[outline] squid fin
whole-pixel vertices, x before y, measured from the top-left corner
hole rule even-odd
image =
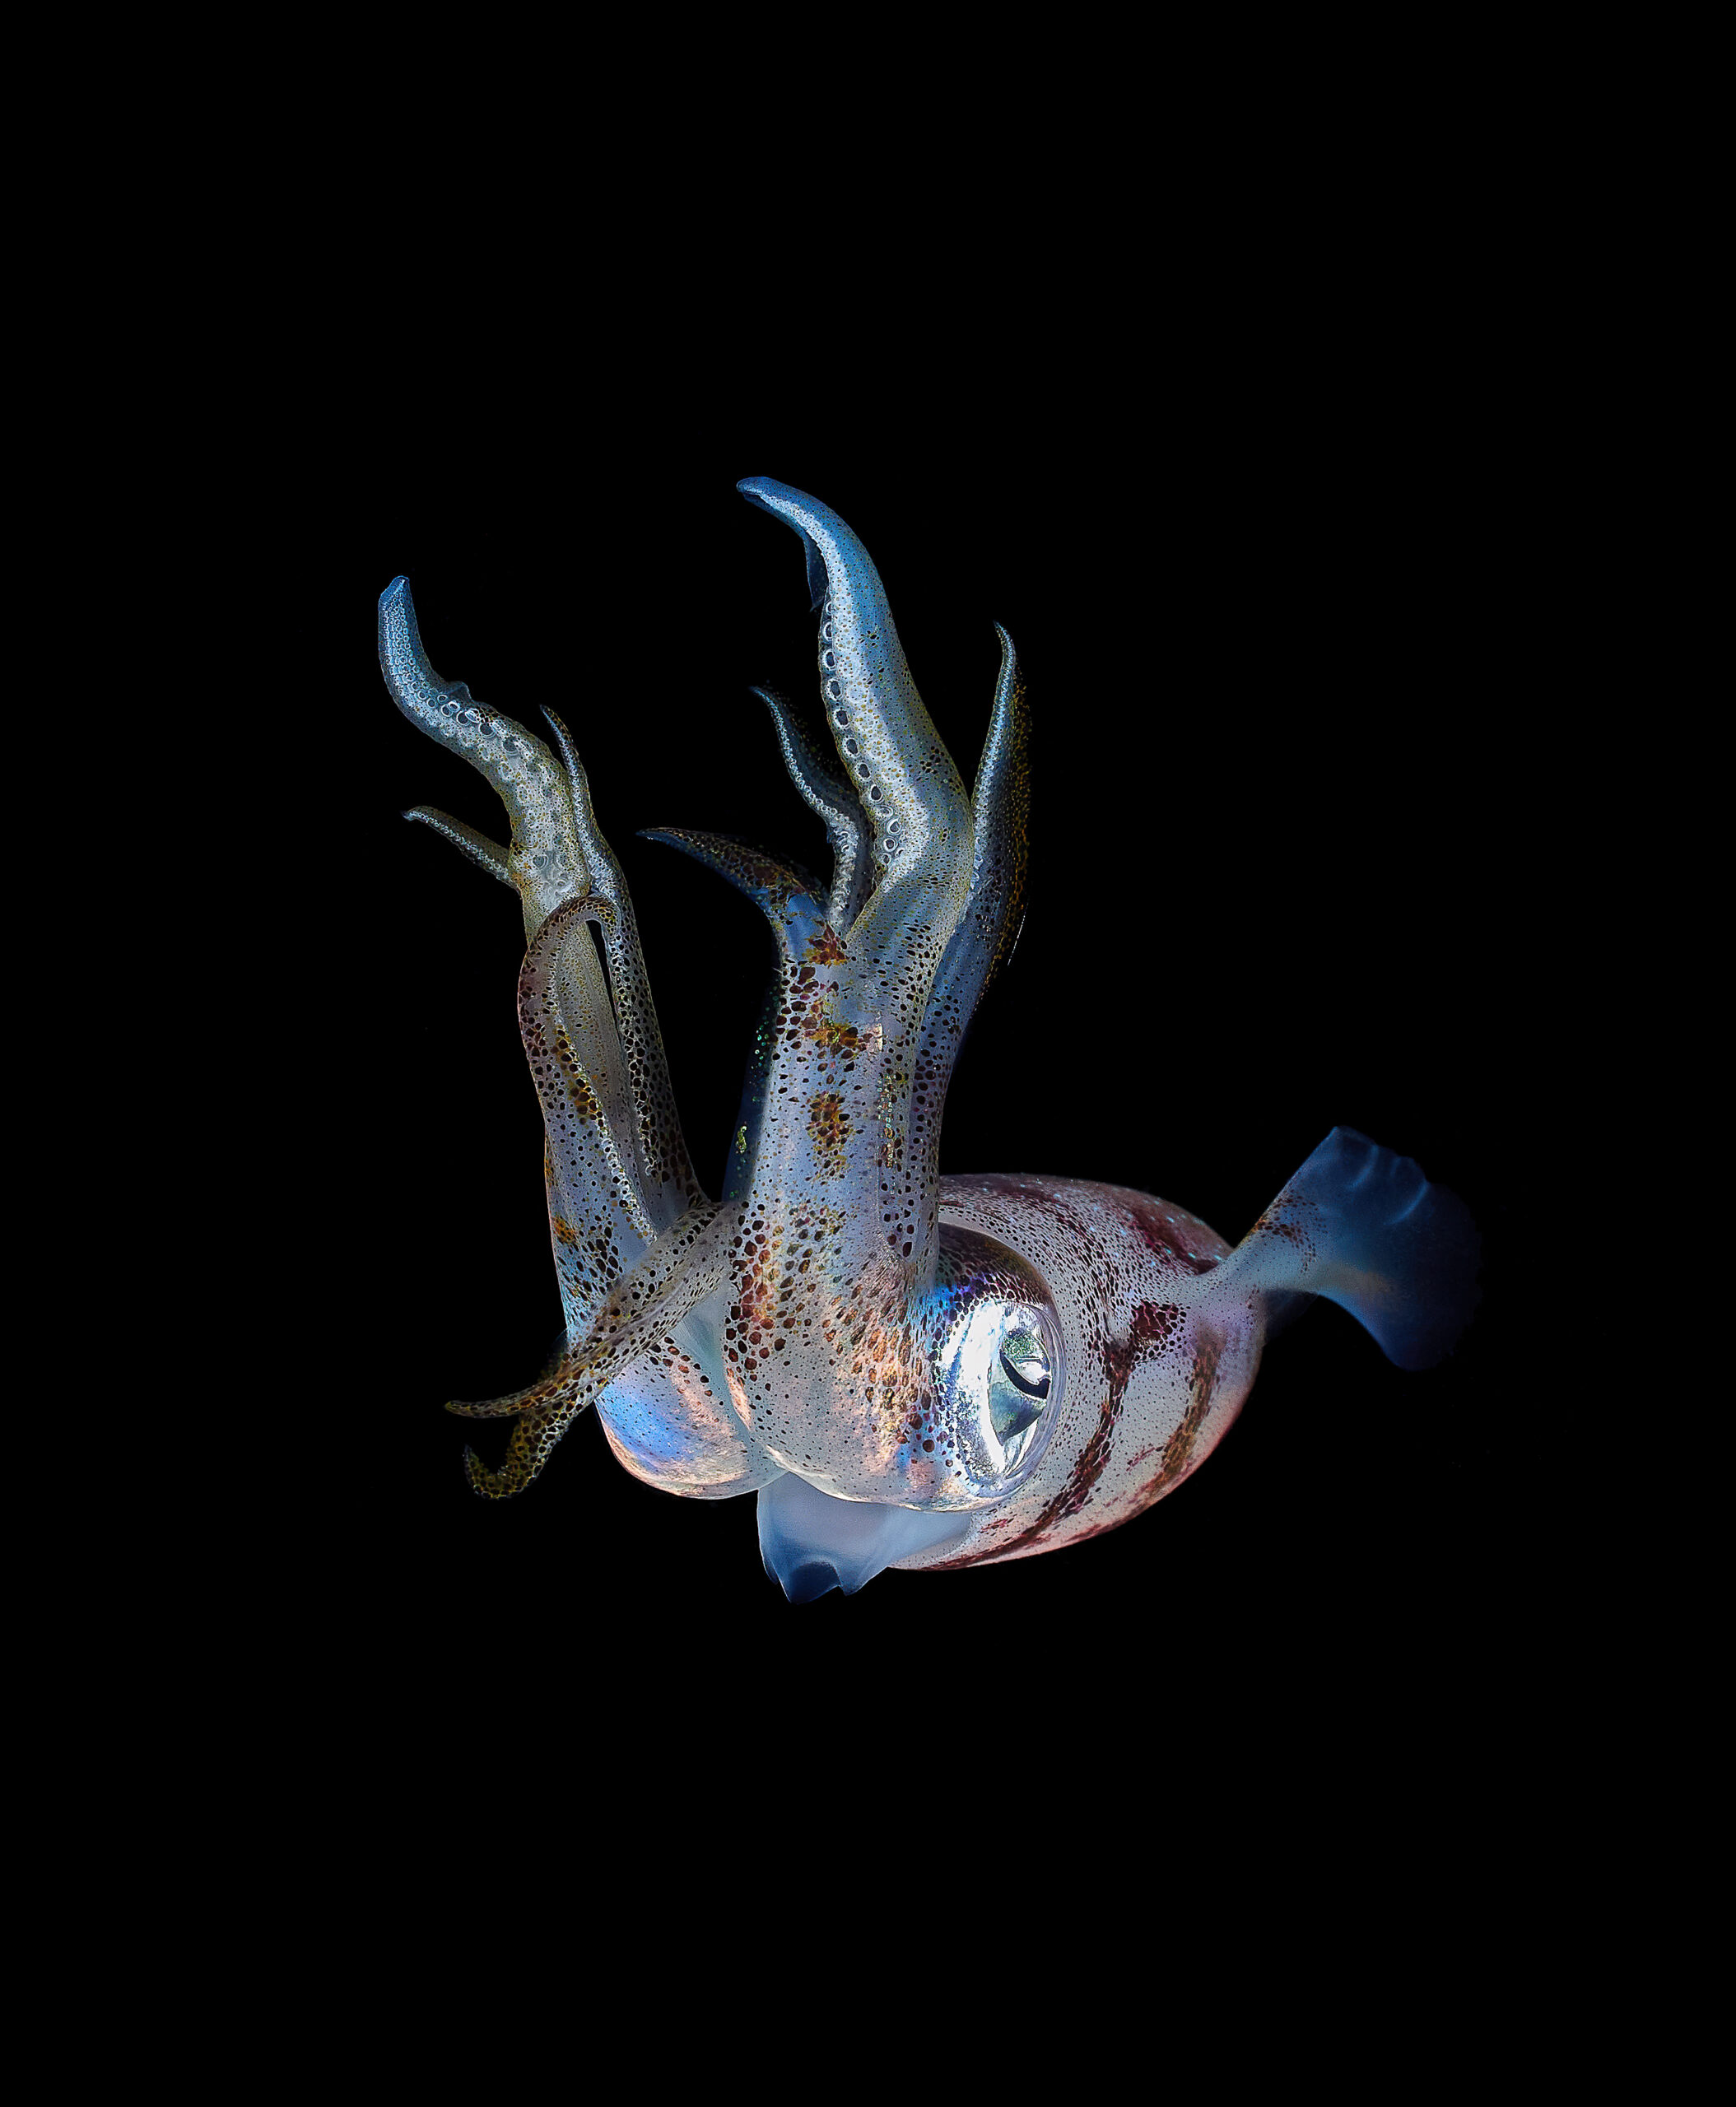
[[[1305,1161],[1219,1272],[1221,1280],[1259,1289],[1277,1316],[1296,1295],[1324,1295],[1355,1316],[1395,1365],[1412,1370],[1433,1366],[1450,1351],[1476,1309],[1481,1240],[1468,1210],[1451,1190],[1428,1181],[1418,1165],[1347,1128],[1335,1128]]]

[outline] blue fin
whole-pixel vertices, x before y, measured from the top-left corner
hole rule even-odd
[[[1221,1270],[1222,1277],[1262,1290],[1274,1319],[1295,1295],[1324,1295],[1354,1315],[1398,1366],[1414,1370],[1433,1366],[1450,1350],[1477,1306],[1480,1239],[1468,1208],[1448,1188],[1430,1183],[1415,1161],[1395,1155],[1352,1129],[1336,1127],[1305,1162]]]

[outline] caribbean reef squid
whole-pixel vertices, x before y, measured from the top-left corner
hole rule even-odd
[[[761,690],[794,787],[823,821],[832,861],[827,881],[727,837],[671,828],[654,834],[741,888],[764,911],[775,947],[775,979],[751,1055],[726,1189],[714,1200],[697,1184],[677,1119],[633,909],[620,864],[599,830],[573,737],[552,710],[546,740],[431,670],[404,578],[379,600],[379,661],[398,708],[487,777],[510,821],[505,844],[429,807],[411,812],[519,895],[528,945],[518,983],[519,1026],[544,1119],[547,1202],[565,1335],[542,1379],[514,1393],[448,1410],[514,1422],[498,1470],[464,1453],[470,1485],[490,1500],[524,1491],[579,1413],[594,1407],[619,1463],[647,1484],[688,1499],[756,1495],[761,1557],[794,1602],[859,1588],[887,1567],[940,1572],[1048,1552],[1117,1528],[1177,1487],[1210,1454],[1242,1408],[1270,1331],[1310,1296],[1350,1310],[1401,1368],[1430,1366],[1451,1347],[1475,1303],[1478,1240],[1464,1204],[1403,1158],[1334,1127],[1236,1247],[1182,1207],[1119,1186],[1026,1174],[941,1175],[939,1141],[948,1082],[967,1024],[1019,933],[1027,871],[1030,705],[1006,631],[984,747],[969,792],[916,691],[875,565],[849,528],[823,504],[776,481],[751,477],[738,487],[800,537],[817,621],[824,742],[786,700]]]

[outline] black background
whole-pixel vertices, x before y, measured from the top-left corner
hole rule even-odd
[[[905,356],[877,393],[766,368],[756,345],[608,363],[607,386],[542,367],[479,401],[459,362],[403,392],[386,363],[344,382],[328,418],[294,418],[280,459],[304,526],[279,560],[289,645],[319,737],[277,749],[268,787],[300,807],[306,830],[282,928],[301,1001],[286,1023],[300,1084],[287,1137],[300,1296],[269,1430],[305,1561],[296,1639],[393,1707],[468,1692],[686,1720],[827,1704],[898,1720],[994,1718],[998,1736],[1082,1735],[1150,1706],[1280,1736],[1349,1701],[1392,1735],[1482,1733],[1520,1668],[1545,1440],[1520,1315],[1515,1173],[1545,1123],[1535,974],[1540,886],[1523,729],[1540,705],[1524,407],[1460,343],[1305,343],[1285,356],[1091,358],[984,381],[972,363]],[[1194,1478],[1132,1525],[1073,1550],[953,1575],[883,1574],[859,1594],[791,1608],[759,1565],[752,1501],[681,1502],[631,1480],[585,1417],[524,1497],[488,1505],[465,1488],[461,1449],[501,1443],[440,1410],[529,1380],[560,1327],[540,1176],[540,1122],[513,1017],[523,928],[514,897],[399,812],[429,802],[500,835],[493,793],[393,709],[375,660],[375,602],[405,572],[434,666],[534,728],[545,701],[569,723],[634,895],[683,1123],[701,1180],[717,1190],[770,943],[750,905],[637,829],[678,824],[744,835],[824,867],[819,826],[784,779],[756,682],[813,704],[812,630],[796,538],[733,491],[750,473],[794,482],[837,509],[877,560],[922,695],[968,782],[984,736],[1004,622],[1027,669],[1037,740],[1029,915],[1017,956],[980,1010],[948,1098],[942,1166],[1082,1174],[1161,1193],[1237,1239],[1332,1124],[1356,1126],[1464,1193],[1486,1234],[1485,1306],[1452,1360],[1428,1374],[1398,1372],[1347,1314],[1322,1305],[1273,1343],[1240,1421]]]

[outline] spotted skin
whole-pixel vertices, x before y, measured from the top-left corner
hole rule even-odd
[[[393,700],[419,728],[465,756],[500,793],[510,823],[505,845],[426,807],[411,813],[520,895],[528,947],[518,989],[520,1031],[543,1114],[549,1226],[566,1323],[565,1342],[537,1384],[454,1412],[514,1422],[504,1462],[492,1469],[467,1449],[469,1481],[488,1498],[519,1493],[542,1471],[574,1416],[594,1403],[618,1461],[647,1483],[692,1499],[766,1493],[785,1532],[840,1514],[928,1518],[870,1568],[947,1570],[1036,1556],[1119,1527],[1184,1481],[1231,1425],[1254,1378],[1269,1323],[1301,1294],[1324,1294],[1352,1309],[1403,1365],[1427,1365],[1468,1314],[1476,1240],[1461,1206],[1405,1160],[1336,1128],[1236,1248],[1183,1208],[1120,1187],[1042,1175],[940,1176],[938,1146],[947,1087],[966,1029],[987,984],[1010,960],[1024,917],[1031,788],[1029,702],[1007,632],[982,759],[969,794],[914,685],[878,574],[859,540],[826,506],[786,486],[754,477],[738,487],[800,537],[814,601],[823,740],[784,700],[762,690],[792,782],[825,824],[834,867],[825,884],[762,848],[683,827],[654,832],[752,898],[772,936],[773,979],[754,1041],[722,1200],[700,1191],[681,1136],[632,906],[566,725],[547,712],[553,747],[429,667],[403,579],[380,600],[380,663]]]

